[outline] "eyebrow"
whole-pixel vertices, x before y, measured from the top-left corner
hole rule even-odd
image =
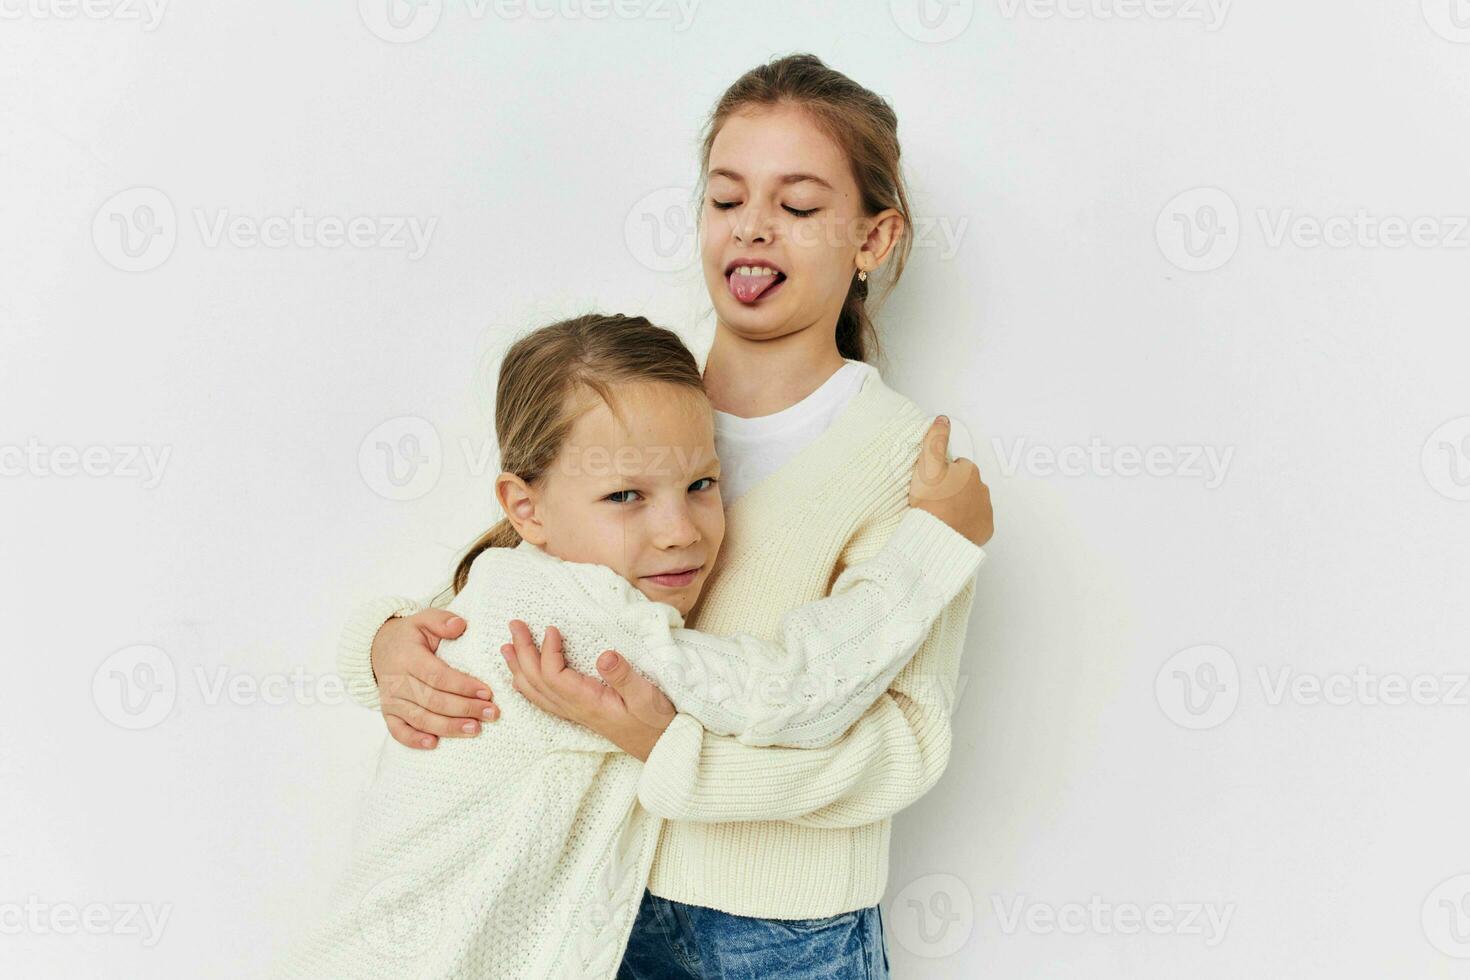
[[[830,190],[835,190],[829,183],[816,175],[801,173],[785,174],[778,180],[783,186],[806,181],[812,181]],[[709,176],[721,176],[744,183],[744,178],[737,172],[724,168],[716,168],[709,171]]]

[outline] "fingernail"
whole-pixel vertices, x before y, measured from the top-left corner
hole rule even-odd
[[[478,730],[478,724],[473,721],[468,721],[462,725],[462,731],[472,734]]]
[[[493,707],[488,707],[482,710],[483,717],[490,720],[494,720],[499,712]]]
[[[616,663],[616,655],[611,652],[606,652],[598,659],[598,666],[602,669],[607,670],[612,668]]]
[[[446,627],[453,628],[459,625],[463,625],[464,621],[462,618],[455,616],[446,621]]]
[[[421,746],[427,748],[432,747],[433,743],[432,738],[426,737],[420,740]]]
[[[948,425],[950,419],[945,415],[939,415],[937,421]]]
[[[491,691],[482,689],[476,692],[476,698],[483,700],[490,700],[491,696]]]

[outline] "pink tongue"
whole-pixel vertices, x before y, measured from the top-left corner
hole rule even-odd
[[[744,303],[751,303],[764,292],[778,281],[779,276],[751,276],[743,275],[737,272],[730,276],[730,288],[737,299]]]

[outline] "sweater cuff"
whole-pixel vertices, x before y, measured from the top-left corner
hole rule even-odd
[[[983,549],[927,511],[909,507],[885,546],[885,550],[895,551],[916,567],[925,582],[943,596],[954,598],[987,557]]]
[[[639,801],[649,812],[666,819],[678,819],[686,810],[702,750],[704,727],[691,715],[678,713],[654,746],[642,768],[638,790]]]
[[[378,631],[389,618],[412,615],[425,608],[416,600],[399,596],[383,596],[362,604],[351,613],[342,631],[337,653],[337,671],[351,697],[366,708],[379,709],[380,705],[377,683],[371,663],[371,646]]]

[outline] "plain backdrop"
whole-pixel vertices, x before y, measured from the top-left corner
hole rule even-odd
[[[524,330],[587,309],[646,314],[690,337],[708,325],[687,210],[701,123],[723,87],[769,56],[810,50],[896,107],[919,236],[910,269],[879,316],[885,380],[930,413],[946,412],[993,490],[998,529],[980,578],[955,705],[953,758],[939,786],[895,820],[885,920],[897,978],[1392,978],[1470,976],[1470,838],[1465,834],[1470,614],[1470,229],[1470,12],[1460,0],[1198,1],[661,2],[351,3],[5,0],[0,5],[0,533],[0,975],[150,977],[253,976],[314,917],[342,866],[385,728],[333,686],[334,644],[346,612],[367,595],[431,590],[469,540],[495,520],[491,387],[500,351]]]

